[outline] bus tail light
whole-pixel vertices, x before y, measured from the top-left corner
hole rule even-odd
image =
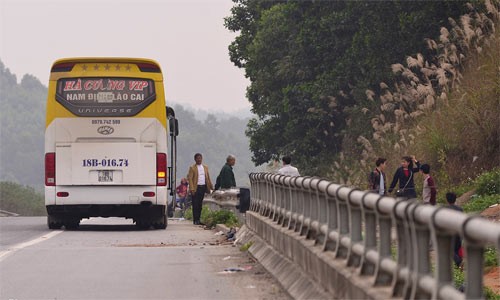
[[[166,182],[167,162],[167,157],[165,153],[157,153],[157,186],[166,186]]]
[[[68,72],[72,71],[72,70],[76,63],[59,63],[52,66],[51,72]]]
[[[48,186],[55,186],[55,173],[56,168],[55,161],[55,153],[53,152],[49,152],[51,153],[46,153],[45,158],[45,185]]]
[[[148,63],[137,63],[137,65],[141,72],[148,72],[157,73],[161,73],[160,67],[154,64]]]

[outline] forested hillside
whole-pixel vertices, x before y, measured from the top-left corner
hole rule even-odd
[[[499,21],[499,1],[481,0],[473,1],[296,1],[235,0],[231,15],[225,19],[226,28],[239,34],[229,47],[230,56],[235,65],[244,69],[251,82],[247,95],[256,117],[250,120],[248,132],[254,162],[261,164],[290,153],[304,174],[330,177],[339,182],[362,184],[377,155],[386,155],[392,151],[396,156],[414,154],[415,135],[408,132],[423,115],[433,113],[452,91],[458,87],[467,63],[495,42],[494,33]],[[397,167],[398,158],[391,163],[391,168]],[[472,161],[472,157],[464,157],[461,162]],[[498,144],[494,142],[493,148],[498,152]],[[493,106],[498,116],[498,105]],[[491,156],[490,151],[481,157]],[[492,133],[498,137],[498,129]]]
[[[39,188],[43,186],[45,113],[47,89],[38,79],[30,75],[24,75],[19,84],[16,77],[0,60],[0,181],[10,181]]]
[[[212,114],[207,114],[205,120],[201,122],[192,111],[186,109],[179,105],[175,105],[174,107],[179,123],[180,133],[178,139],[178,178],[187,176],[188,168],[194,161],[194,154],[198,152],[203,154],[204,159],[204,163],[208,165],[212,177],[214,181],[220,170],[225,163],[227,155],[232,154],[236,156],[236,163],[234,170],[237,186],[249,186],[248,174],[256,169],[250,159],[251,155],[249,148],[249,143],[248,139],[245,135],[246,126],[249,118],[241,119],[236,117],[222,118],[218,118]]]

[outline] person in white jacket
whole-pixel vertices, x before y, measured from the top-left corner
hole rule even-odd
[[[278,170],[278,174],[289,176],[300,176],[298,169],[295,167],[291,166],[291,157],[289,156],[284,156],[283,159],[282,157],[283,167]]]

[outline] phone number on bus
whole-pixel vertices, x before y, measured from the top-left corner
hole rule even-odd
[[[100,159],[102,160],[96,159],[83,159],[82,166],[85,167],[128,167],[129,165],[128,159]]]

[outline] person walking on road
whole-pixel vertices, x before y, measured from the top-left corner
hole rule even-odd
[[[387,183],[385,171],[387,159],[383,158],[378,158],[376,161],[376,166],[375,170],[370,173],[369,178],[369,182],[370,186],[369,188],[372,192],[376,192],[380,195],[385,195],[387,190],[386,187],[386,181]]]
[[[226,158],[226,163],[222,168],[218,177],[217,177],[215,189],[228,189],[234,187],[236,187],[236,183],[233,170],[233,167],[235,164],[236,159],[234,155],[228,155],[227,160]]]
[[[203,158],[201,153],[196,153],[194,156],[195,164],[189,167],[188,175],[189,189],[192,196],[193,220],[194,225],[200,225],[200,219],[203,201],[205,194],[210,193],[213,188],[212,181],[211,183],[208,167],[202,163]]]
[[[282,157],[283,167],[278,170],[278,174],[289,176],[300,176],[299,172],[297,168],[292,166],[291,163],[291,157],[289,156],[285,156],[283,158]]]

